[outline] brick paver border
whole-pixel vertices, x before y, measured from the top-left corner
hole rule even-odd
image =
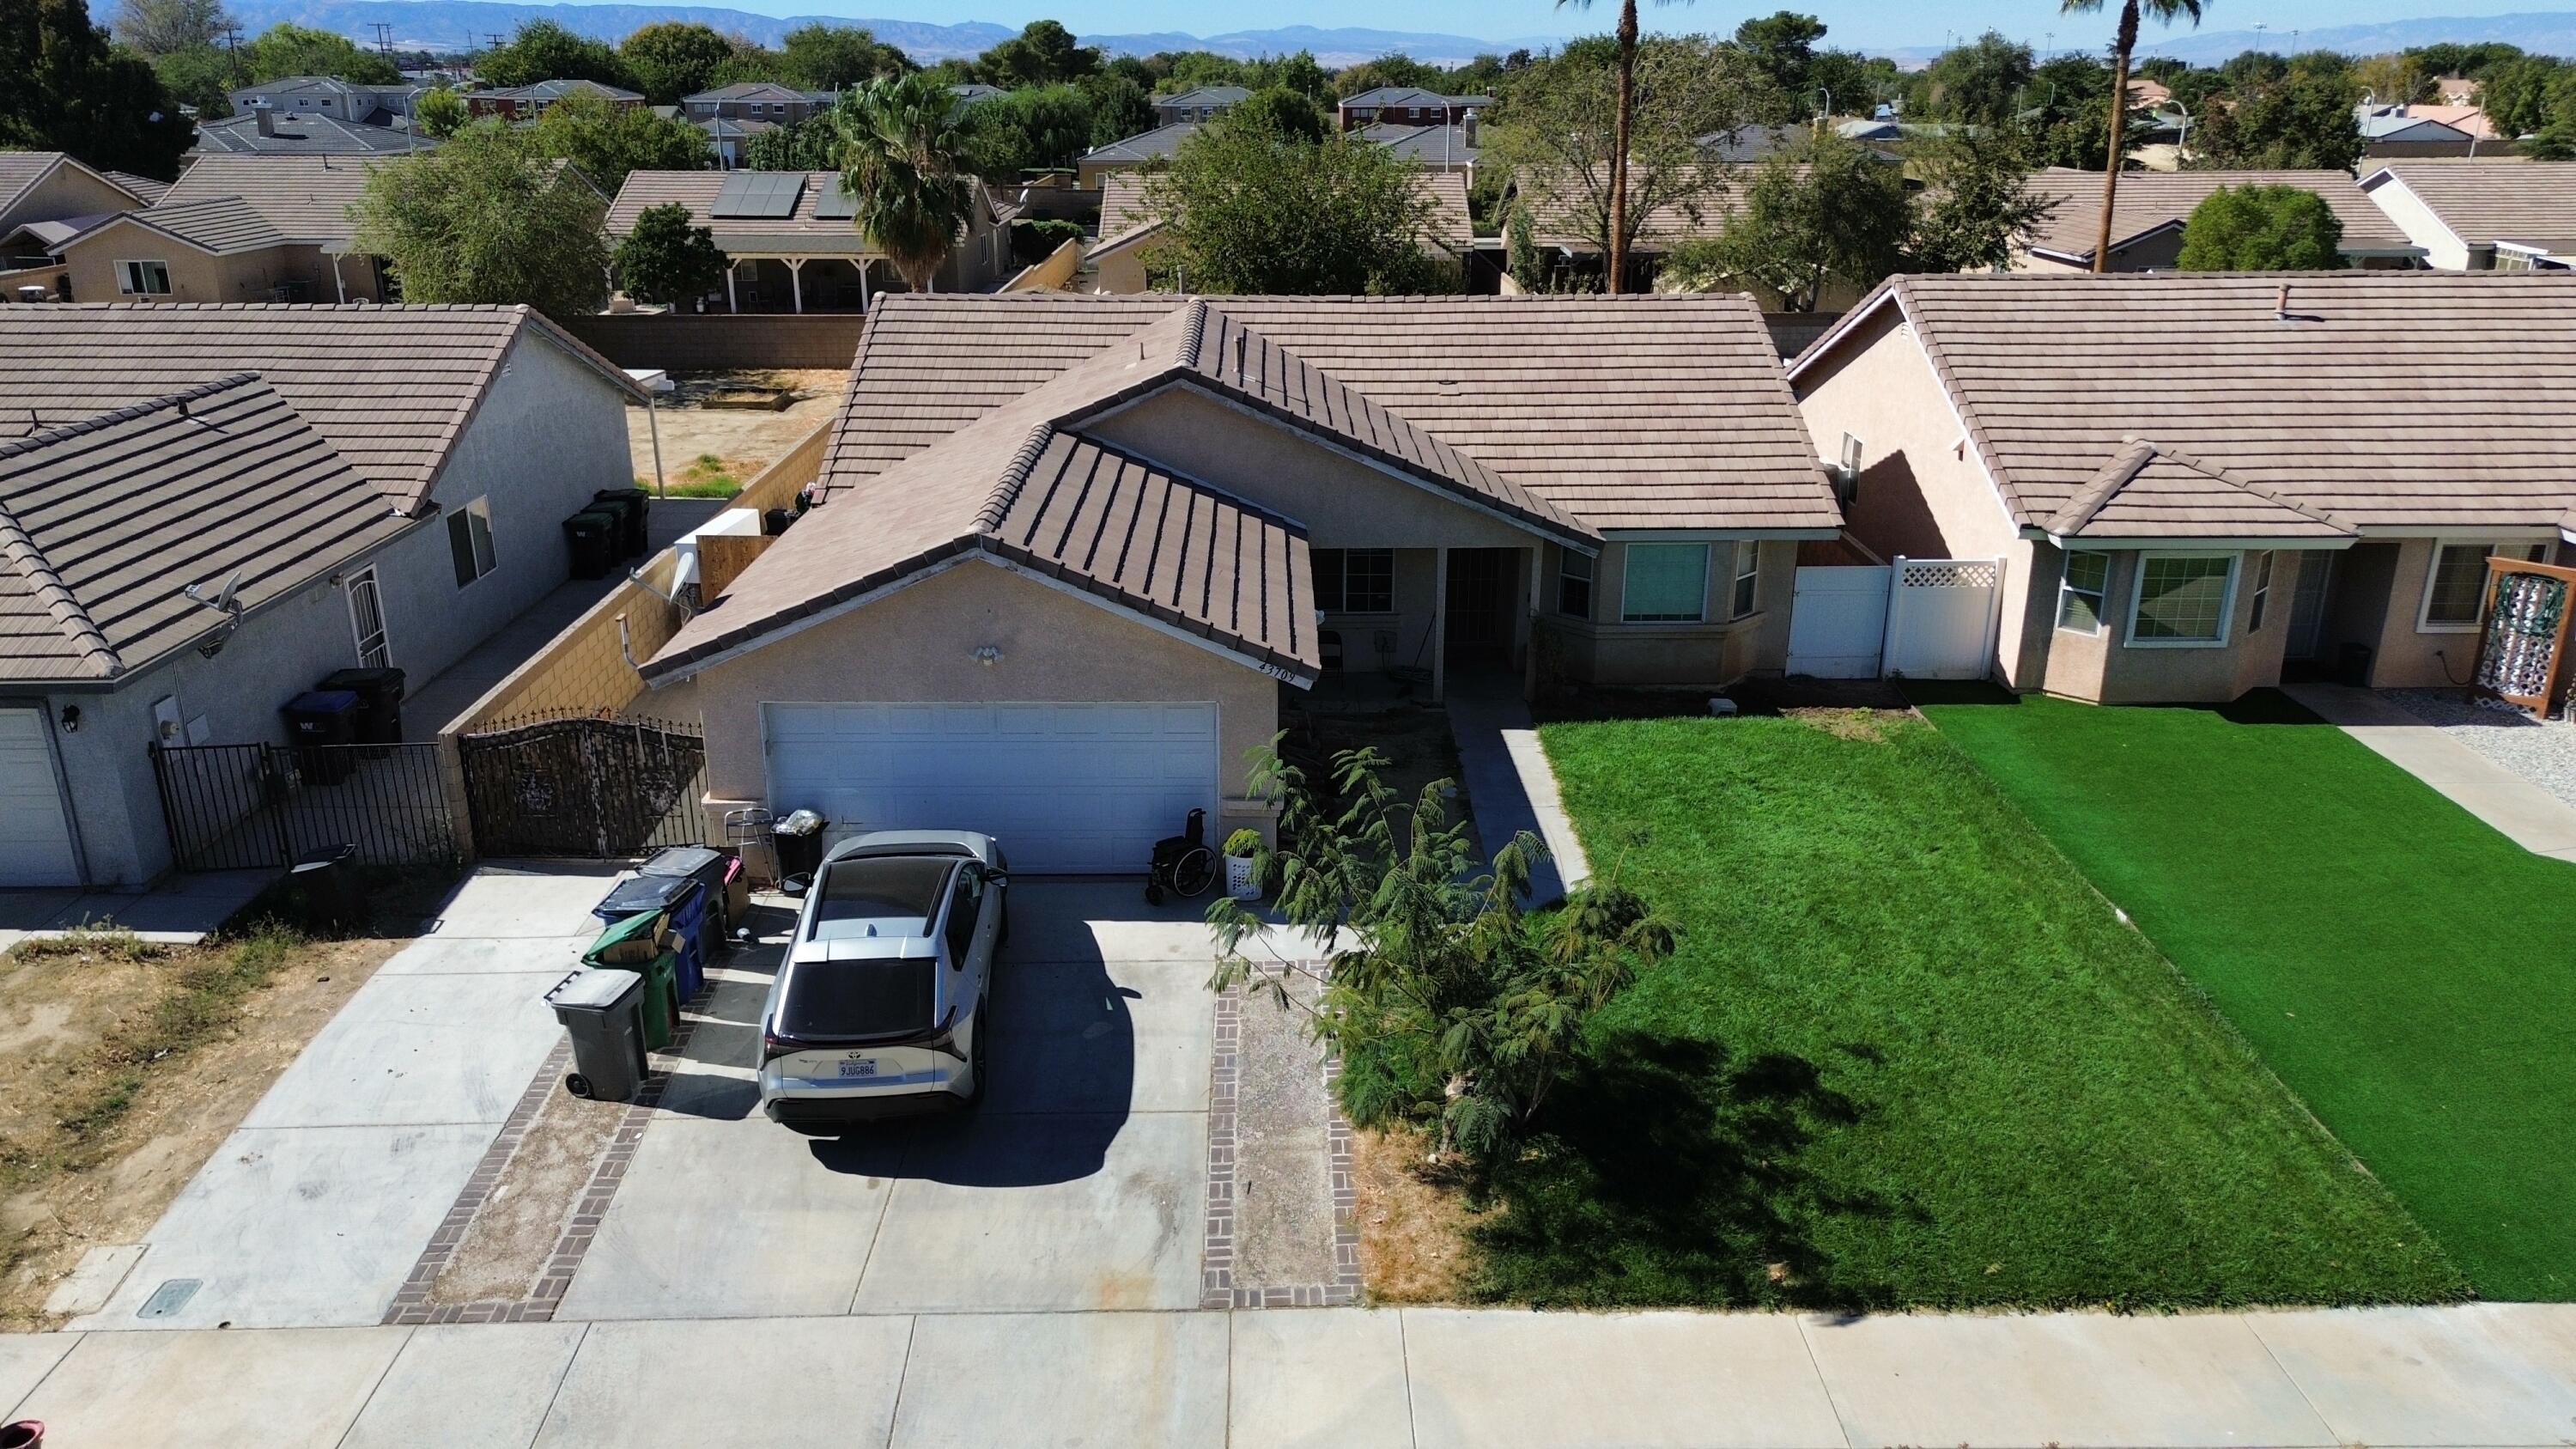
[[[1237,1281],[1236,1231],[1237,1127],[1243,987],[1237,984],[1218,994],[1214,1005],[1201,1299],[1202,1309],[1344,1306],[1358,1302],[1361,1287],[1351,1126],[1335,1106],[1327,1106],[1328,1181],[1333,1207],[1333,1274],[1329,1282],[1283,1285],[1253,1285]],[[1341,1070],[1339,1057],[1328,1057],[1321,1066],[1329,1105]],[[1323,970],[1323,963],[1298,963],[1298,969]]]

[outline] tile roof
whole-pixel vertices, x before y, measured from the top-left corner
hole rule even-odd
[[[2186,453],[2144,439],[2130,442],[2082,489],[2041,526],[2053,536],[2077,540],[2151,540],[2201,538],[2238,538],[2350,540],[2356,531],[2336,517]]]
[[[26,193],[60,166],[69,166],[96,176],[110,185],[126,190],[141,204],[149,204],[153,194],[141,188],[161,188],[167,184],[118,172],[97,171],[63,152],[0,150],[0,216],[8,213]]]
[[[347,209],[361,197],[375,168],[390,163],[351,155],[263,154],[203,154],[192,162],[155,208],[222,197],[238,197],[260,212],[287,241],[323,245],[347,241],[355,229]]]
[[[221,611],[184,596],[192,583],[211,595],[239,570],[235,601],[249,608],[276,598],[390,539],[408,525],[277,392],[252,375],[237,375],[0,446],[0,680],[110,680],[196,641],[224,620]]]
[[[1457,255],[1473,249],[1474,239],[1465,178],[1462,173],[1422,171],[1411,177],[1414,187],[1431,209],[1427,240]],[[1136,172],[1113,172],[1102,177],[1100,236],[1104,242],[1124,236],[1157,219],[1145,204],[1146,174]]]
[[[99,173],[137,198],[146,206],[157,203],[173,183],[122,171],[109,170]]]
[[[808,93],[775,82],[763,81],[745,81],[718,87],[684,96],[681,103],[751,100],[805,101],[810,99]]]
[[[1885,306],[1899,306],[1958,409],[2009,514],[2026,526],[2044,525],[2087,488],[2131,439],[2143,437],[2363,530],[2552,526],[2576,497],[2576,274],[2351,271],[2289,274],[2038,274],[1894,277],[1790,366],[1796,386]]]
[[[2332,170],[2122,172],[2117,189],[2113,228],[2115,249],[2159,228],[2184,223],[2200,203],[2221,187],[2292,186],[2320,196],[2343,225],[2341,248],[2348,252],[2417,251],[2402,230],[2360,191],[2350,174]],[[2103,173],[2051,167],[2032,174],[2026,183],[2031,196],[2049,202],[2051,211],[2034,228],[2033,248],[2089,264],[2097,236]]]
[[[585,79],[552,79],[522,86],[467,93],[464,97],[468,102],[502,99],[551,102],[575,94],[593,94],[615,101],[641,101],[642,93]]]
[[[2463,241],[2476,247],[2501,239],[2576,239],[2576,162],[2484,162],[2432,160],[2391,162],[2369,168],[2360,185],[2366,193],[2399,183]]]
[[[238,196],[219,196],[159,205],[143,210],[111,214],[83,232],[83,236],[119,223],[146,227],[190,244],[202,250],[219,255],[261,250],[286,244],[286,240],[261,212]]]
[[[0,308],[0,439],[19,437],[168,395],[254,367],[361,474],[404,511],[416,511],[519,336],[533,335],[561,348],[637,402],[644,397],[619,369],[525,307],[223,304],[72,304]]]
[[[1150,100],[1155,109],[1180,108],[1221,107],[1234,105],[1249,98],[1251,91],[1245,87],[1233,85],[1197,86],[1186,91],[1170,95],[1157,95]]]
[[[1200,128],[1198,122],[1176,122],[1094,148],[1080,156],[1077,160],[1093,162],[1121,161],[1139,163],[1175,155],[1180,144]]]
[[[1354,129],[1350,134],[1390,150],[1398,159],[1420,165],[1473,165],[1479,160],[1481,128],[1445,124],[1415,125],[1378,122]]]
[[[1493,98],[1485,95],[1446,96],[1420,87],[1383,86],[1343,99],[1338,104],[1343,107],[1379,107],[1486,106],[1493,104]]]
[[[1755,173],[1752,167],[1712,161],[1693,170],[1719,172],[1718,186],[1684,201],[1673,201],[1653,208],[1637,226],[1633,250],[1656,252],[1688,241],[1715,237],[1742,203],[1743,188]],[[1534,240],[1540,245],[1584,252],[1593,250],[1594,221],[1600,214],[1579,179],[1556,185],[1544,180],[1524,186],[1532,214]],[[1636,195],[1643,183],[1643,168],[1631,175],[1631,195]]]
[[[304,112],[274,118],[271,134],[261,135],[255,114],[198,122],[195,147],[198,153],[249,153],[365,155],[395,154],[432,149],[439,144],[434,138],[408,129],[347,121],[322,112]]]
[[[1840,519],[1758,311],[1740,294],[1617,297],[1206,298],[1211,318],[1241,324],[1345,388],[1590,528],[1835,529]],[[869,318],[823,469],[823,488],[837,497],[1082,362],[1113,350],[1187,305],[1180,297],[1031,293],[991,296],[890,295]]]
[[[770,254],[851,256],[881,255],[849,217],[830,218],[816,215],[819,201],[838,196],[841,172],[831,171],[807,172],[791,216],[767,218],[713,216],[713,211],[728,178],[752,173],[709,170],[683,171],[631,171],[607,211],[604,227],[612,238],[629,234],[644,209],[675,203],[689,208],[696,223],[709,228],[719,246],[730,253],[755,250]]]

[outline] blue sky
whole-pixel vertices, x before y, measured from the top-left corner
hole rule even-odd
[[[1432,0],[1188,0],[1081,0],[1031,5],[1008,0],[719,0],[766,13],[840,13],[950,23],[973,19],[1014,25],[1047,15],[1090,34],[1177,31],[1205,35],[1299,24],[1459,34],[1491,39],[1564,35],[1607,28],[1615,14],[1612,0],[1596,0],[1595,10],[1561,9],[1548,0],[1484,0],[1471,6]],[[1888,0],[1822,0],[1792,5],[1828,22],[1828,42],[1870,49],[1941,45],[1950,33],[1970,34],[1991,27],[2038,47],[2066,48],[2107,46],[2113,18],[2103,13],[2066,15],[2047,0],[1976,0],[1949,6],[1892,3]],[[2480,15],[2551,10],[2553,6],[2528,0],[2275,0],[2245,5],[2209,0],[2204,30],[2234,33],[2264,22],[2276,36],[2304,27],[2362,24],[2432,15]],[[1727,31],[1749,15],[1769,13],[1781,5],[1700,2],[1650,8],[1646,21],[1652,29]]]

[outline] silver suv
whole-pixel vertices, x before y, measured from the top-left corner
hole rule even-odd
[[[1006,862],[997,841],[971,832],[878,832],[842,841],[828,852],[807,890],[793,937],[763,1008],[760,1096],[770,1118],[803,1133],[836,1136],[858,1120],[978,1103],[986,1085],[988,996],[994,958],[1006,935]]]

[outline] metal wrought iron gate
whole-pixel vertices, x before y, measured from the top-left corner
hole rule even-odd
[[[344,844],[357,846],[359,860],[386,865],[452,864],[461,856],[435,744],[300,747],[263,744],[150,747],[176,867],[188,871],[280,867],[313,849]]]
[[[477,851],[483,856],[617,858],[704,839],[698,800],[703,788],[704,747],[701,733],[661,722],[566,717],[459,737],[458,748]]]

